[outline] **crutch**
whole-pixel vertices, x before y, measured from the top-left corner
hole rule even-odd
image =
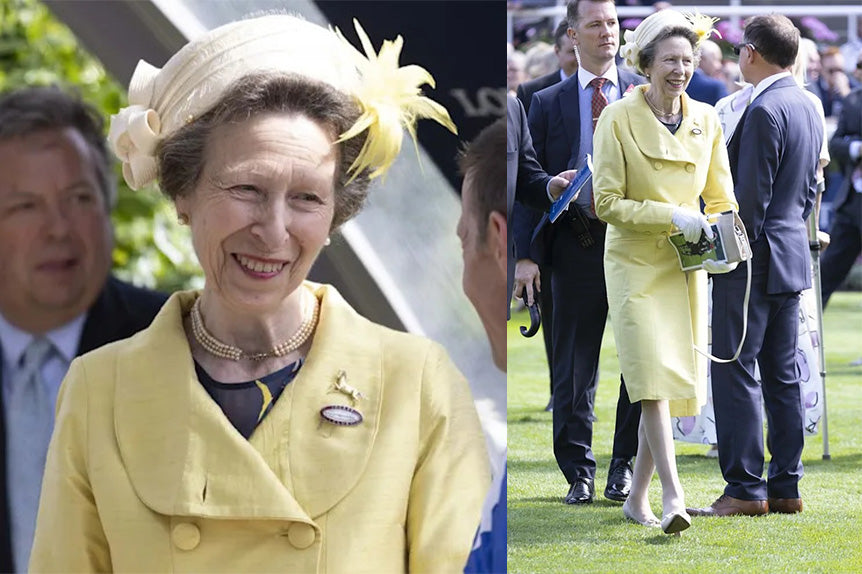
[[[830,460],[827,414],[825,353],[824,346],[823,317],[820,260],[821,245],[817,235],[818,229],[817,211],[815,208],[809,216],[808,220],[809,246],[812,260],[814,297],[816,302],[816,309],[819,344],[820,375],[823,388],[822,405],[823,403],[822,427],[823,449],[822,460]],[[819,186],[823,183],[818,181],[818,192],[820,192]]]

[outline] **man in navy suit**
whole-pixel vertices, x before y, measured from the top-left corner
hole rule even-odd
[[[834,204],[836,208],[833,223],[830,229],[831,241],[821,260],[823,305],[827,304],[831,295],[842,283],[862,250],[862,88],[853,91],[845,98],[836,129],[830,141],[830,154],[841,170],[842,178]]]
[[[115,195],[114,177],[106,150],[101,119],[95,110],[56,88],[30,88],[7,94],[0,101],[0,225],[0,371],[0,572],[25,572],[32,542],[47,441],[53,424],[53,408],[61,381],[73,358],[104,344],[127,337],[149,325],[166,296],[129,285],[110,276],[113,237],[109,214]],[[27,367],[29,349],[39,347],[48,351],[33,369]],[[40,430],[33,436],[11,421],[24,421]],[[20,393],[29,381],[36,390],[33,395]],[[22,419],[21,410],[33,411],[35,416]]]
[[[787,17],[775,14],[753,17],[746,26],[743,41],[738,47],[742,75],[755,86],[752,100],[728,145],[735,193],[752,248],[750,300],[747,311],[747,335],[738,361],[710,364],[720,465],[726,484],[724,492],[710,507],[690,510],[690,514],[715,516],[764,514],[768,512],[791,513],[803,511],[798,485],[803,473],[801,458],[804,443],[799,374],[795,366],[800,292],[812,286],[806,219],[813,208],[816,192],[815,175],[823,133],[816,110],[789,73],[798,51],[799,33]],[[712,353],[719,357],[732,357],[743,335],[746,311],[743,305],[748,270],[742,266],[729,273],[713,276]],[[762,475],[764,464],[761,405],[765,405],[768,423],[768,442],[772,457],[765,480]],[[760,364],[761,383],[754,378],[755,360]]]
[[[538,225],[529,251],[536,262],[550,264],[553,299],[553,361],[552,368],[554,453],[559,466],[570,486],[564,501],[570,505],[593,502],[596,462],[591,448],[594,398],[598,379],[599,355],[608,309],[603,266],[604,224],[596,218],[592,208],[592,189],[584,188],[565,216],[553,225]],[[619,47],[619,25],[613,0],[572,0],[567,5],[569,35],[579,54],[580,66],[577,74],[562,82],[534,94],[529,113],[530,130],[539,163],[550,173],[575,168],[585,154],[591,153],[594,124],[592,99],[596,91],[612,102],[643,81],[641,77],[616,67],[615,56]],[[617,412],[614,447],[605,496],[613,500],[624,501],[629,493],[631,478],[630,462],[637,450],[637,430],[640,413],[639,405],[632,405],[621,383]],[[516,235],[516,247],[523,242]],[[531,278],[521,278],[526,285]]]

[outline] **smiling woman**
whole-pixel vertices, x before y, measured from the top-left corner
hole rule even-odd
[[[622,509],[627,519],[648,527],[661,527],[665,533],[677,533],[691,526],[674,458],[670,416],[696,414],[705,402],[706,360],[693,352],[693,346],[706,344],[707,276],[703,270],[681,271],[674,249],[670,248],[669,234],[678,230],[692,244],[712,232],[699,204],[710,214],[737,209],[727,154],[717,114],[711,106],[690,99],[684,92],[692,75],[699,43],[710,35],[712,21],[704,16],[687,16],[670,9],[654,13],[626,35],[621,55],[651,82],[606,109],[599,118],[594,139],[594,191],[596,215],[608,223],[604,259],[610,314],[622,373],[629,396],[642,407],[637,452],[630,494]],[[653,513],[648,500],[649,483],[656,470],[662,485],[662,520]],[[731,271],[715,263],[714,273]]]
[[[334,223],[335,209],[335,178],[337,154],[334,130],[325,128],[305,115],[287,109],[282,113],[264,113],[241,123],[227,123],[213,129],[199,180],[193,189],[174,198],[179,213],[186,216],[191,227],[193,244],[205,273],[206,280],[218,297],[206,298],[202,305],[249,306],[268,313],[276,310],[284,293],[294,292],[305,279],[328,237]],[[285,102],[293,102],[292,92],[308,90],[302,83],[282,80],[262,83],[261,87],[273,94],[281,91]],[[171,158],[171,146],[164,146],[161,156]],[[338,213],[342,221],[347,214]],[[177,164],[173,159],[170,169]]]
[[[217,571],[386,572],[463,569],[489,481],[484,440],[466,382],[437,344],[375,325],[356,314],[332,287],[307,282],[308,273],[332,232],[360,210],[372,178],[384,174],[400,149],[404,128],[414,134],[414,118],[430,117],[454,130],[446,110],[420,94],[419,86],[434,81],[420,66],[397,67],[402,38],[384,44],[379,57],[357,23],[365,54],[358,52],[339,34],[290,16],[274,15],[228,24],[187,45],[159,70],[141,61],[130,83],[129,106],[113,118],[109,140],[123,163],[124,178],[135,189],[158,179],[163,192],[175,203],[179,220],[188,226],[206,280],[202,292],[176,292],[150,327],[139,336],[75,361],[60,393],[57,428],[49,454],[31,571]]]

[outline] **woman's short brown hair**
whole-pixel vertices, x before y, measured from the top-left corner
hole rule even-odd
[[[680,26],[673,26],[665,29],[644,47],[641,50],[638,56],[638,68],[642,72],[653,65],[659,43],[666,39],[673,37],[681,37],[687,40],[692,46],[694,56],[693,67],[698,68],[700,57],[698,46],[698,36],[692,29]]]
[[[335,138],[352,127],[362,112],[352,97],[322,82],[292,74],[271,75],[262,73],[255,73],[242,78],[207,112],[160,143],[156,151],[160,188],[172,200],[192,192],[204,169],[208,139],[217,127],[232,122],[242,122],[261,114],[273,112],[297,113],[317,122]],[[332,230],[336,229],[359,212],[363,205],[368,192],[369,179],[367,170],[360,173],[350,182],[349,167],[359,154],[366,137],[364,133],[338,144],[339,159],[336,170],[334,197],[335,203]]]

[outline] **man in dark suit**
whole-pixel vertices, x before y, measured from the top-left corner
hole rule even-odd
[[[532,231],[541,219],[542,213],[526,207],[517,201],[510,213],[510,230],[518,229],[517,237],[521,237],[521,243],[515,247],[520,254],[515,267],[515,274],[524,277],[534,277],[538,274],[536,285],[541,288],[538,294],[543,328],[542,331],[549,370],[553,362],[552,326],[553,322],[553,301],[549,267],[544,265],[540,267],[529,257],[529,241]],[[571,39],[568,36],[568,20],[562,19],[555,30],[555,48],[560,68],[552,73],[521,84],[516,92],[527,113],[534,93],[567,79],[577,72],[578,64]],[[526,302],[532,305],[535,295],[532,291],[532,282],[526,285]],[[551,398],[546,409],[551,411],[553,387],[549,376],[549,386]]]
[[[549,208],[551,198],[556,198],[564,191],[575,172],[563,172],[555,177],[549,176],[538,163],[527,126],[527,120],[522,106],[517,98],[507,94],[507,145],[506,149],[507,169],[507,230],[508,245],[507,268],[507,319],[511,301],[514,270],[514,263],[516,259],[515,247],[511,230],[512,206],[517,201],[541,211]]]
[[[592,189],[584,188],[566,215],[553,225],[539,225],[533,234],[531,256],[550,264],[553,299],[553,362],[552,367],[554,452],[559,466],[570,486],[564,501],[569,504],[589,503],[593,501],[596,464],[591,447],[594,398],[598,379],[599,356],[608,310],[603,264],[603,249],[606,226],[595,217],[592,207]],[[592,134],[597,118],[593,98],[615,101],[635,85],[644,82],[641,77],[616,67],[615,58],[619,45],[619,26],[614,2],[608,0],[573,0],[566,5],[569,34],[579,53],[580,65],[577,75],[534,94],[529,113],[530,129],[539,162],[550,172],[574,168],[585,154],[592,153]],[[631,459],[637,451],[637,430],[640,412],[639,405],[632,405],[621,383],[617,412],[614,446],[605,497],[622,502],[627,498],[631,480]]]
[[[562,19],[554,31],[554,49],[558,59],[559,69],[547,75],[522,83],[516,91],[517,98],[522,102],[526,113],[529,113],[529,107],[533,94],[543,89],[565,80],[577,72],[578,64],[571,39],[567,36],[569,25],[567,19]]]
[[[129,285],[110,276],[112,245],[110,210],[115,195],[114,178],[105,146],[101,119],[95,110],[56,88],[28,88],[0,98],[0,230],[0,361],[0,384],[0,572],[25,572],[34,532],[44,462],[53,421],[54,406],[61,381],[73,358],[108,342],[127,337],[149,325],[166,296]]]
[[[750,301],[747,310],[743,307],[748,270],[741,266],[729,273],[713,276],[712,353],[719,357],[732,356],[744,335],[744,346],[737,362],[710,364],[720,465],[726,484],[723,494],[709,508],[693,509],[690,514],[716,516],[800,512],[803,508],[797,485],[803,474],[801,458],[804,443],[799,374],[795,366],[800,292],[812,286],[806,219],[813,208],[816,192],[816,172],[823,134],[817,111],[789,73],[798,51],[799,32],[785,16],[775,14],[753,17],[746,25],[743,42],[738,46],[742,75],[755,86],[752,100],[728,145],[736,196],[752,248]],[[768,442],[772,456],[766,480],[762,477],[764,462],[761,404],[767,409]],[[761,383],[754,378],[755,360],[760,364]],[[742,334],[747,314],[747,336]]]
[[[830,141],[830,154],[837,164],[843,176],[837,195],[834,201],[835,213],[830,232],[831,239],[829,247],[824,253],[821,262],[821,274],[823,305],[827,304],[831,295],[842,283],[862,250],[862,88],[853,91],[845,98],[836,129]]]

